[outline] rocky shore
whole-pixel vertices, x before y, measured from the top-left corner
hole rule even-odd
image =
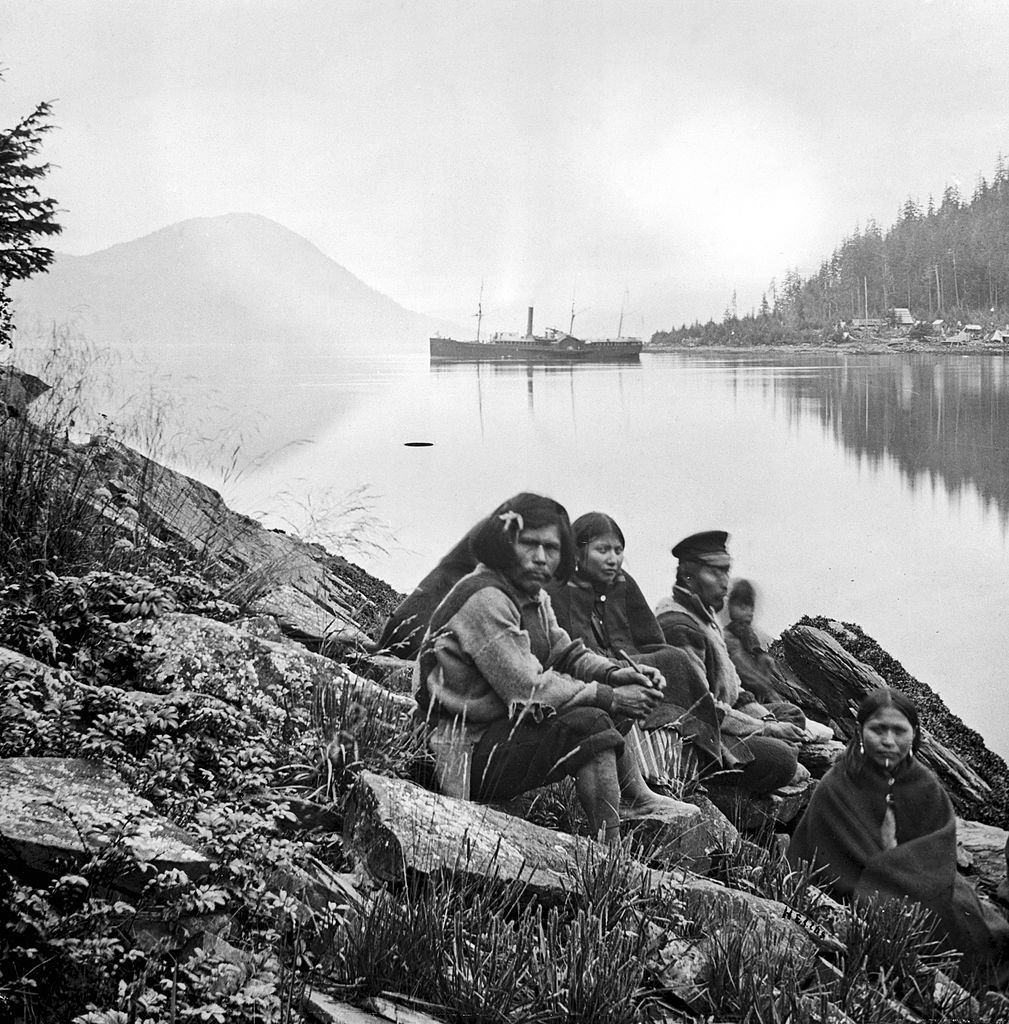
[[[425,745],[413,726],[409,664],[372,652],[369,642],[401,595],[349,562],[229,510],[215,491],[110,439],[75,445],[28,421],[25,409],[0,425],[8,453],[19,430],[56,459],[53,487],[74,487],[76,511],[106,539],[103,562],[8,576],[0,589],[0,1019],[88,1024],[435,1021],[847,1021],[1004,1020],[1005,1006],[954,982],[955,961],[929,954],[911,915],[860,920],[783,865],[780,843],[852,730],[851,706],[875,685],[896,684],[913,696],[928,730],[922,755],[950,791],[959,815],[960,868],[984,898],[1004,910],[1007,768],[926,684],[912,678],[855,625],[808,618],[785,631],[777,651],[799,704],[834,731],[835,740],[805,745],[801,757],[812,779],[743,805],[732,790],[685,775],[668,778],[679,809],[636,824],[616,852],[587,839],[570,787],[556,786],[498,809],[447,798],[425,788]]]

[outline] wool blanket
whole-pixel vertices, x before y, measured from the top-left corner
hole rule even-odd
[[[985,913],[969,883],[957,873],[955,818],[951,801],[934,775],[914,758],[908,757],[890,773],[868,763],[852,776],[842,762],[834,766],[818,785],[790,841],[787,857],[793,865],[806,860],[824,871],[821,885],[841,899],[863,896],[908,897],[931,911],[950,944],[964,954],[965,967],[1000,960],[1009,934],[1009,926],[995,915]],[[897,846],[886,849],[881,828],[889,802],[895,817]]]
[[[666,681],[663,702],[639,725],[647,734],[674,726],[680,736],[691,741],[705,756],[721,765],[720,715],[709,692],[702,666],[688,653],[665,643],[660,627],[635,580],[623,571],[608,588],[598,593],[589,582],[576,578],[564,583],[553,581],[547,587],[558,623],[573,638],[581,638],[589,649],[620,662],[627,653],[637,662],[660,669]],[[654,745],[658,749],[672,741],[667,735],[664,742],[660,737],[642,738],[639,746],[649,752]],[[643,762],[654,776],[666,773],[653,770],[660,759],[648,752]],[[728,763],[744,763],[753,759],[747,750],[741,757],[732,758]]]

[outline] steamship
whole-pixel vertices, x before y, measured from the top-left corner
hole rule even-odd
[[[529,307],[525,334],[496,332],[483,341],[480,337],[480,320],[483,314],[478,312],[477,336],[475,340],[463,341],[438,336],[430,337],[430,358],[432,362],[453,361],[515,361],[533,363],[564,362],[601,362],[638,360],[642,347],[641,339],[620,337],[586,341],[557,328],[546,328],[544,335],[533,334],[533,307]]]

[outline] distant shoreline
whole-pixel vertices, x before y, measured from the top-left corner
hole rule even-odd
[[[914,354],[949,354],[965,356],[988,356],[1001,357],[1006,353],[1002,345],[966,345],[955,346],[903,341],[898,344],[870,340],[862,342],[852,342],[840,344],[814,344],[808,343],[738,346],[674,344],[665,343],[653,344],[647,343],[643,346],[642,354],[656,353],[751,354],[784,353],[864,355]]]

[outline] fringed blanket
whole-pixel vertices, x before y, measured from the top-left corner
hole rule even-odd
[[[1009,926],[986,916],[971,886],[957,873],[955,819],[950,800],[934,775],[914,758],[907,759],[890,775],[868,764],[853,778],[840,763],[821,780],[791,839],[787,857],[793,865],[804,859],[825,870],[823,886],[839,897],[871,896],[909,897],[933,912],[952,945],[964,953],[966,966],[1000,959],[1009,933]],[[885,848],[882,827],[889,793],[896,823],[896,847]]]

